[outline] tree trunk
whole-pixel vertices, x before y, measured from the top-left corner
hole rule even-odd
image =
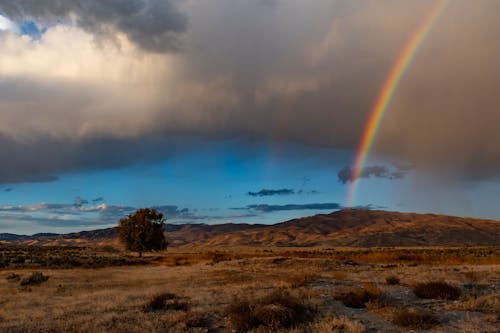
[[[141,259],[142,255],[142,251],[139,251],[139,256]]]

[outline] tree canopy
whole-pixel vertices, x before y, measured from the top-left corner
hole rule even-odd
[[[136,251],[138,252],[141,258],[143,251],[157,251],[164,250],[168,244],[165,238],[164,231],[164,223],[165,219],[163,214],[154,209],[146,208],[141,208],[134,213],[129,215],[125,218],[120,219],[119,226],[119,238],[127,250]]]

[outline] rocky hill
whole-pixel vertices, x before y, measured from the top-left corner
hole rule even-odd
[[[325,214],[321,214],[292,220],[272,225],[230,224],[207,225],[203,224],[166,225],[166,234],[171,246],[177,247],[210,246],[374,246],[457,246],[500,245],[500,221],[468,218],[442,215],[392,212],[376,210],[347,209]],[[0,234],[0,242],[30,245],[105,245],[118,246],[116,228],[109,228],[61,235],[51,234],[39,234],[31,236],[24,236],[9,234]]]

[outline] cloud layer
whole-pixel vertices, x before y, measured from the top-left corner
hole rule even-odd
[[[145,50],[163,52],[177,48],[177,34],[185,31],[187,23],[186,17],[179,11],[170,0],[132,0],[126,1],[104,0],[88,0],[84,1],[70,0],[1,0],[0,7],[3,13],[13,20],[19,22],[31,20],[43,25],[52,25],[59,21],[63,21],[74,24],[98,38],[114,39],[117,33],[122,33],[127,36],[129,40]]]
[[[247,192],[247,195],[256,197],[257,196],[261,197],[264,196],[286,195],[290,195],[295,193],[296,192],[292,189],[288,189],[284,188],[285,189],[275,189],[277,190],[271,189],[263,189],[257,192],[253,192],[251,191]]]
[[[306,3],[300,0],[280,1],[221,0],[216,2],[143,0],[127,1],[70,1],[0,0],[0,13],[18,25],[28,19],[47,29],[36,39],[7,30],[0,33],[0,153],[13,157],[0,167],[0,182],[49,180],[61,172],[130,164],[134,160],[152,158],[138,149],[149,141],[164,144],[174,137],[193,135],[210,139],[243,137],[269,141],[281,141],[352,150],[356,149],[370,111],[388,72],[405,44],[434,2],[381,0],[361,1],[320,0]],[[500,177],[500,133],[497,129],[500,81],[500,45],[498,41],[500,3],[496,0],[453,0],[427,38],[402,81],[382,123],[373,153],[407,162],[453,179],[483,180]],[[123,154],[114,154],[118,146]],[[170,155],[168,143],[164,151]]]
[[[409,165],[405,165],[394,163],[391,168],[387,166],[383,165],[376,165],[363,167],[360,172],[358,178],[371,178],[400,179],[406,176],[406,175],[413,167]],[[340,170],[337,175],[340,182],[344,184],[354,181],[355,169],[349,166],[346,166]]]
[[[337,210],[342,208],[341,204],[335,203],[312,203],[308,204],[295,204],[275,205],[263,204],[249,205],[243,208],[232,208],[238,210],[245,210],[256,211],[266,213],[281,211],[304,210]]]

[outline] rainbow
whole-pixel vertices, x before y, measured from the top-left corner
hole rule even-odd
[[[406,72],[414,57],[420,47],[437,20],[446,8],[450,0],[437,0],[415,31],[411,38],[404,47],[395,64],[392,68],[379,94],[363,133],[360,145],[353,164],[350,184],[344,206],[349,207],[353,206],[357,184],[369,153],[384,115],[402,78]]]

